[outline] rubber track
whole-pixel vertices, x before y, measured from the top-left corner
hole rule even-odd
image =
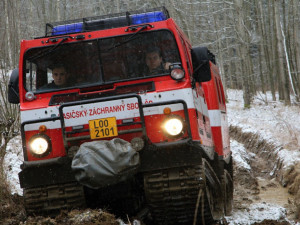
[[[149,173],[145,174],[144,178],[145,192],[147,201],[151,209],[151,212],[157,224],[193,224],[196,203],[199,192],[200,189],[205,190],[204,186],[205,184],[203,177],[203,174],[201,166],[197,166],[193,167],[172,168]],[[204,211],[204,218],[210,218],[210,211],[206,201],[205,200]],[[202,221],[200,213],[198,214],[198,221]],[[201,212],[200,207],[197,212]],[[201,198],[202,201],[205,198]],[[198,204],[202,206],[202,203]]]
[[[61,209],[65,209],[80,208],[85,206],[85,199],[84,194],[83,187],[77,183],[68,183],[66,184],[52,185],[50,186],[24,189],[25,207],[28,214],[45,214],[49,215],[58,213]]]

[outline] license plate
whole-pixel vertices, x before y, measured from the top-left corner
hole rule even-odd
[[[89,121],[89,126],[91,139],[97,139],[110,137],[117,136],[118,134],[117,129],[116,118],[114,117],[110,117],[108,118],[104,118],[100,119],[92,120]]]

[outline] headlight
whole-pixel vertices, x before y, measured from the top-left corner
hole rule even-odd
[[[27,92],[25,95],[25,99],[28,101],[34,101],[32,100],[36,99],[36,97],[33,92]]]
[[[181,63],[172,63],[174,64],[170,65],[171,74],[171,78],[177,81],[179,81],[183,79],[185,75],[185,73],[181,66]]]
[[[183,79],[184,77],[184,71],[181,69],[176,68],[171,71],[171,75],[172,79],[176,80],[178,81]]]
[[[184,125],[182,120],[180,118],[174,117],[169,119],[164,123],[163,127],[164,129],[167,134],[173,137],[177,137],[178,135],[183,134]]]
[[[29,148],[31,153],[36,157],[43,157],[49,154],[51,150],[51,144],[50,139],[48,136],[44,135],[35,135],[30,139],[29,144]]]

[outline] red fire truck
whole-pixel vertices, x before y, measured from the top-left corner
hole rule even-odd
[[[57,212],[59,209],[105,205],[134,216],[143,209],[148,209],[153,220],[157,224],[200,224],[204,221],[208,224],[230,214],[233,196],[232,163],[229,140],[224,92],[214,55],[205,47],[192,47],[187,37],[169,15],[168,11],[163,7],[155,9],[122,13],[46,24],[45,36],[21,42],[20,59],[19,68],[12,72],[9,87],[9,102],[20,104],[21,130],[24,159],[19,175],[20,183],[23,189],[26,209],[29,214]]]

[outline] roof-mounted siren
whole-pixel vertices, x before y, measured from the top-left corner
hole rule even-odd
[[[169,18],[169,15],[167,10],[163,7],[162,10],[159,11],[147,12],[139,14],[134,14],[130,15],[131,19],[131,25],[136,25],[145,23],[149,23],[163,21]]]
[[[76,20],[59,22],[53,23],[52,24],[48,23],[46,25],[46,36],[52,36],[83,32],[97,30],[102,30],[133,25],[163,21],[169,18],[169,14],[165,6],[160,8],[156,8],[145,11],[138,11],[121,13],[95,17],[90,17]]]
[[[46,36],[50,36],[63,35],[67,34],[83,32],[83,22],[71,21],[66,21],[62,22],[57,22],[52,24],[48,23],[46,25]]]

